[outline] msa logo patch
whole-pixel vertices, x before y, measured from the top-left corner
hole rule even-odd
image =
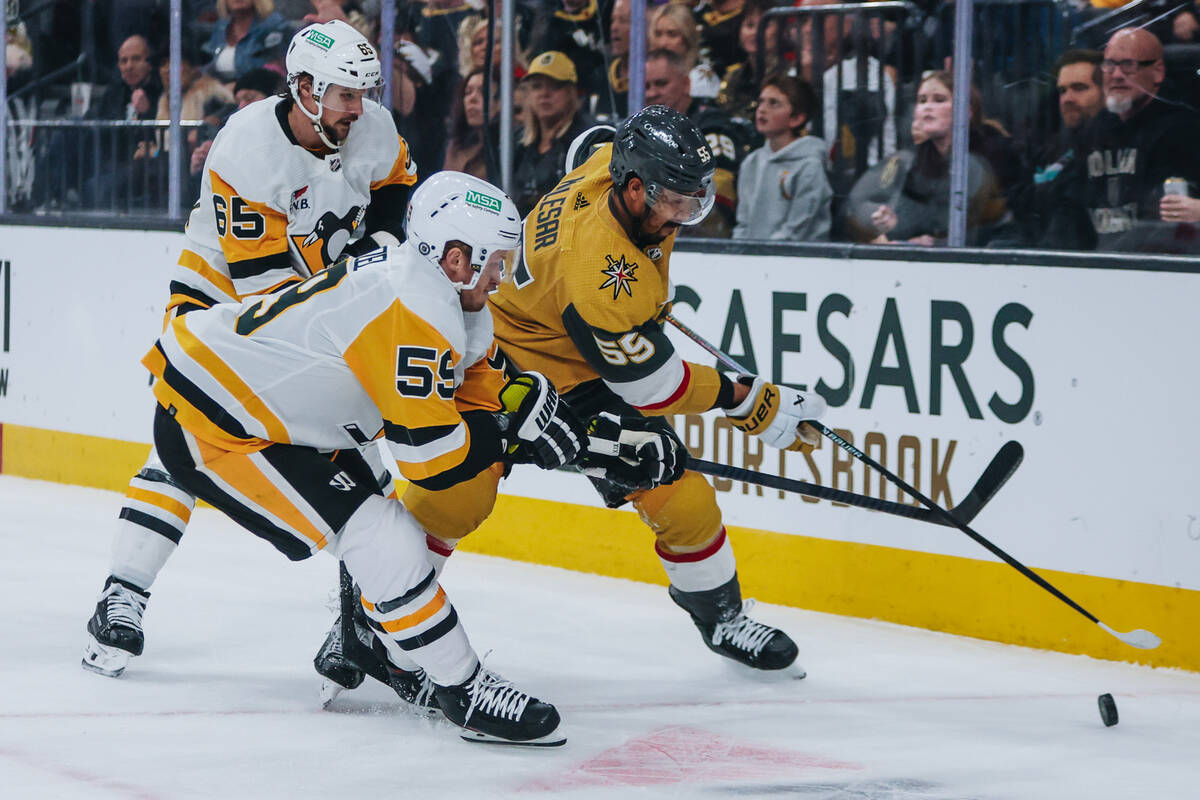
[[[329,50],[335,42],[332,38],[315,29],[309,31],[304,37],[313,44],[325,50]]]
[[[330,486],[339,491],[348,492],[357,485],[350,476],[344,471],[338,471],[329,482]]]
[[[469,205],[485,210],[499,213],[501,209],[501,201],[497,198],[492,197],[473,190],[468,190],[465,197],[465,202]]]
[[[310,187],[306,185],[292,194],[290,204],[290,211],[295,212],[309,209],[310,207],[308,198],[304,196]]]
[[[627,263],[622,254],[619,259],[615,259],[610,255],[606,255],[607,265],[601,272],[608,277],[598,288],[602,290],[612,286],[614,300],[618,299],[622,289],[630,298],[632,294],[631,284],[638,280],[633,275],[637,268],[636,264]]]

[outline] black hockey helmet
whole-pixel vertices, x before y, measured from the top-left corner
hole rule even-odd
[[[664,105],[651,105],[626,119],[617,129],[610,161],[610,173],[617,189],[623,189],[631,177],[638,176],[647,186],[647,203],[651,206],[664,199],[693,198],[690,210],[681,208],[674,221],[680,224],[696,224],[709,212],[715,199],[713,184],[715,163],[711,149],[696,125],[686,116]]]

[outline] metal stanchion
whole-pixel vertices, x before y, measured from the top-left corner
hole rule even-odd
[[[964,247],[966,240],[970,111],[970,100],[972,81],[973,48],[972,44],[974,4],[973,0],[956,0],[955,16],[953,64],[954,95],[953,99],[948,244],[952,247]]]
[[[631,15],[629,53],[629,72],[628,115],[632,115],[644,107],[645,67],[647,36],[646,11],[646,0],[631,0]]]
[[[180,124],[182,108],[181,66],[182,48],[182,0],[171,0],[170,15],[170,81],[169,96],[170,126],[168,134],[169,147],[168,158],[168,217],[173,220],[179,219],[181,215],[180,193],[182,182],[182,163],[184,156],[184,144]]]
[[[393,81],[395,30],[395,0],[382,0],[380,9],[381,19],[379,43],[379,51],[383,84],[382,105],[390,111],[393,107]]]

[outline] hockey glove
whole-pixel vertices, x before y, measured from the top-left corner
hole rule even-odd
[[[661,421],[638,416],[619,416],[603,411],[589,420],[587,449],[581,460],[585,473],[608,480],[632,491],[649,489],[676,481],[684,474],[688,454],[683,444],[670,426]]]
[[[422,48],[414,42],[403,40],[396,42],[394,50],[395,55],[402,59],[421,80],[426,85],[432,82],[434,59]]]
[[[523,372],[507,383],[499,392],[499,399],[504,410],[502,429],[510,443],[506,450],[514,463],[534,463],[547,470],[573,463],[580,453],[586,436],[583,425],[561,399],[549,380],[538,372]]]
[[[827,407],[825,400],[815,393],[805,392],[767,382],[761,378],[747,377],[738,380],[751,387],[746,399],[735,408],[727,409],[726,413],[734,426],[748,434],[757,436],[768,445],[783,450],[810,450],[818,444],[820,437],[818,429],[800,423],[804,420],[818,420],[825,414]]]

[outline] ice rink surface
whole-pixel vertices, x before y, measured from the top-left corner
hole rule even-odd
[[[0,476],[0,591],[5,647],[0,650],[0,797],[9,799],[306,798],[777,798],[908,800],[918,798],[1147,798],[1181,800],[1200,796],[1200,675],[1017,648],[881,623],[760,604],[757,617],[787,629],[799,643],[807,680],[782,680],[753,675],[710,654],[663,588],[460,553],[452,557],[443,582],[487,665],[559,708],[569,739],[564,748],[513,749],[462,742],[450,726],[409,716],[388,689],[370,681],[321,710],[311,660],[330,623],[336,562],[323,555],[295,565],[212,510],[198,509],[182,546],[155,585],[146,618],[148,650],[117,680],[81,670],[84,628],[108,570],[109,541],[120,495]],[[1105,728],[1095,698],[1106,691],[1116,697],[1121,723]]]

